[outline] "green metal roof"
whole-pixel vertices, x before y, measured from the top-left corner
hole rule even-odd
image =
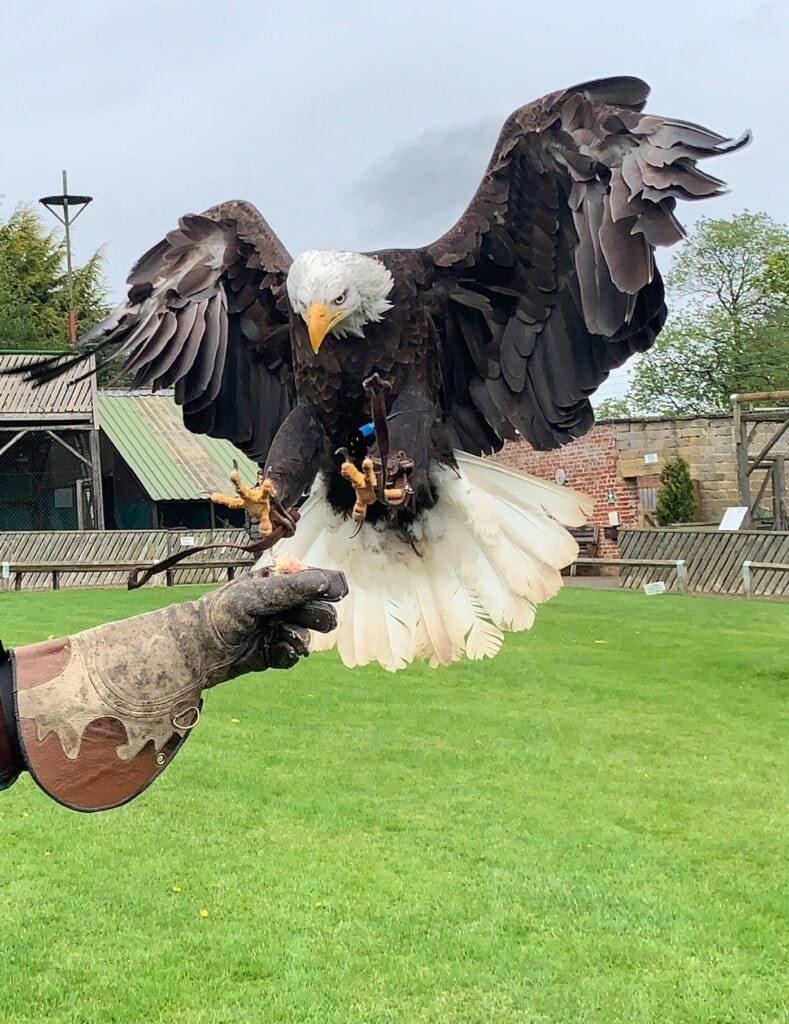
[[[99,393],[99,425],[137,477],[150,498],[155,501],[206,499],[206,492],[219,491],[227,493],[233,491],[228,477],[235,459],[243,479],[251,485],[255,482],[257,466],[229,442],[191,433],[184,427],[180,411],[170,395],[117,395]]]

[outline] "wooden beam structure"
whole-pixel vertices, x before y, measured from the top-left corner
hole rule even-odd
[[[751,409],[754,402],[789,402],[789,391],[780,390],[769,392],[756,392],[732,395],[738,492],[740,505],[749,509],[742,526],[747,527],[755,521],[756,511],[769,486],[772,492],[772,529],[780,531],[789,527],[789,520],[786,490],[785,455],[775,453],[776,446],[789,430],[789,407],[784,406],[771,409]],[[758,427],[765,424],[773,428],[770,434],[763,442],[757,454],[751,455],[750,450],[755,441]],[[755,496],[751,495],[751,480],[754,474],[764,472]]]

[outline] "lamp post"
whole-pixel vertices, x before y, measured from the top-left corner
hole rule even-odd
[[[68,194],[67,173],[64,169],[62,175],[63,194],[43,197],[38,201],[64,225],[66,246],[68,302],[69,306],[68,318],[69,336],[72,347],[76,346],[77,337],[76,326],[76,313],[74,307],[72,259],[70,227],[79,215],[92,200],[92,196]],[[76,209],[75,214],[71,215],[71,209]]]

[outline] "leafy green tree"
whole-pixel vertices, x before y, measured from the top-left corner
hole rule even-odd
[[[59,349],[68,347],[68,300],[65,243],[55,232],[48,232],[37,214],[28,207],[19,207],[6,221],[0,221],[0,348],[15,349]],[[102,256],[98,251],[83,265],[75,268],[73,274],[74,300],[79,332],[84,332],[107,313],[106,292],[102,271]]]
[[[606,399],[599,403],[595,409],[595,417],[597,421],[623,419],[628,418],[633,415],[633,410],[631,404],[627,398],[618,397]]]
[[[626,403],[634,411],[680,415],[729,410],[731,393],[789,388],[789,230],[763,213],[745,212],[727,220],[700,220],[680,252],[667,279],[669,299],[673,309],[669,322],[651,351],[637,362]]]
[[[668,526],[673,524],[693,522],[696,516],[695,493],[688,462],[682,456],[677,456],[666,465],[660,476],[661,486],[658,490],[655,514],[659,526]]]
[[[762,282],[768,290],[777,295],[782,296],[785,300],[789,300],[789,244],[787,247],[769,254],[765,261],[765,267],[762,277]]]

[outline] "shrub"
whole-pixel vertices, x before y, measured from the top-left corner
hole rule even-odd
[[[677,456],[668,463],[661,473],[661,486],[658,491],[655,515],[659,526],[666,526],[677,523],[686,523],[694,521],[696,514],[695,492],[688,462],[682,456]]]

